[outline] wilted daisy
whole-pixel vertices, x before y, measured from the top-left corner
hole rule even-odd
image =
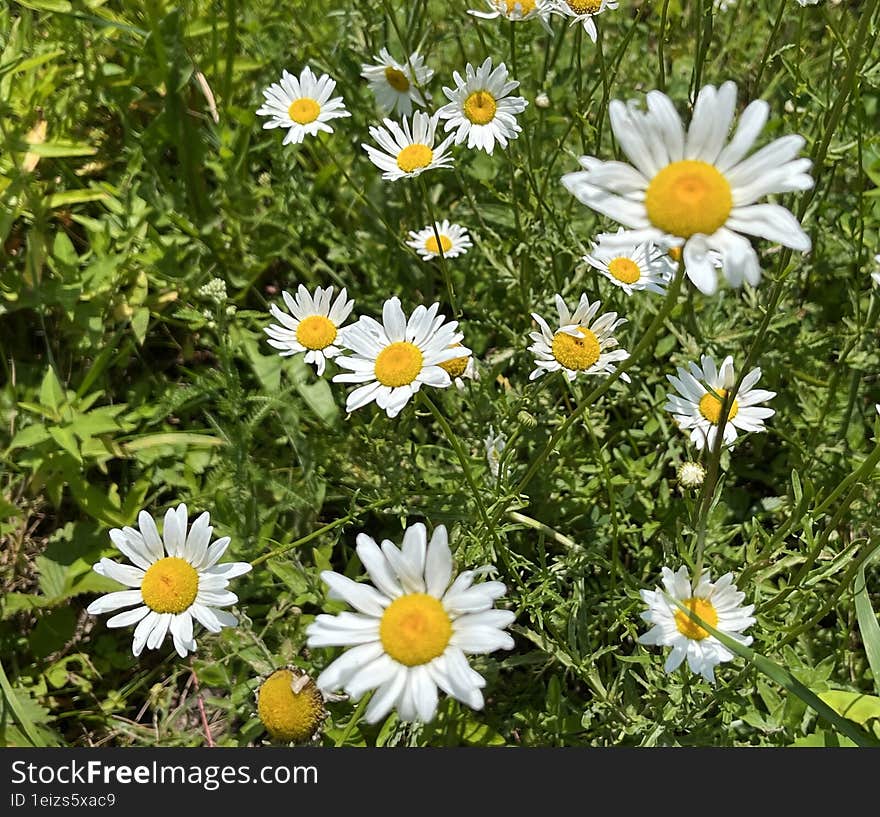
[[[208,512],[202,513],[188,530],[188,507],[181,503],[177,508],[166,511],[161,539],[154,518],[144,510],[138,515],[138,528],[111,529],[109,535],[114,545],[134,566],[117,563],[104,557],[92,568],[100,574],[134,589],[111,592],[93,601],[87,608],[88,614],[97,615],[128,607],[134,607],[107,620],[107,627],[114,628],[135,624],[132,651],[138,657],[144,648],[158,649],[170,631],[175,649],[182,658],[197,649],[193,635],[193,618],[211,632],[238,625],[237,618],[221,608],[238,602],[237,596],[226,589],[229,580],[249,572],[252,565],[243,562],[217,563],[230,544],[230,537],[223,537],[210,544],[212,529]]]
[[[606,235],[599,235],[598,242],[594,244],[592,252],[582,259],[599,271],[613,283],[624,290],[628,296],[637,291],[647,290],[659,294],[665,294],[665,287],[673,272],[672,261],[649,241],[638,244],[609,244]]]
[[[409,239],[406,243],[415,250],[425,260],[430,260],[440,255],[441,249],[444,258],[452,258],[465,254],[472,245],[468,231],[464,228],[445,219],[441,222],[436,222],[434,228],[430,225],[419,231],[409,231]],[[439,234],[439,245],[437,238]]]
[[[411,115],[413,102],[421,107],[425,107],[431,95],[421,90],[432,78],[434,71],[426,66],[418,52],[411,54],[409,60],[400,63],[393,59],[387,48],[383,48],[375,59],[376,64],[362,64],[361,76],[367,80],[383,113],[387,114],[396,111],[402,115]]]
[[[713,447],[725,397],[736,381],[732,356],[726,356],[719,369],[710,355],[702,355],[700,365],[689,363],[687,369],[677,366],[677,376],[667,374],[667,378],[679,394],[668,394],[664,409],[671,412],[681,428],[690,431],[690,436],[697,449],[701,449],[706,445]],[[724,445],[732,445],[738,437],[737,429],[747,432],[764,432],[764,421],[776,412],[772,409],[757,405],[774,397],[776,392],[752,388],[761,377],[761,368],[755,368],[745,376],[735,397],[730,406],[727,421],[724,428]]]
[[[464,653],[489,653],[515,646],[512,637],[504,631],[516,617],[512,611],[493,609],[494,602],[507,591],[504,584],[495,580],[474,584],[476,571],[464,571],[453,580],[453,564],[445,527],[439,524],[428,543],[425,526],[419,522],[406,528],[400,550],[388,539],[379,544],[363,532],[357,536],[357,553],[373,584],[359,583],[336,572],[325,571],[320,575],[330,589],[330,598],[341,598],[358,611],[319,615],[307,629],[308,647],[351,647],[323,671],[316,682],[324,690],[343,688],[354,700],[375,689],[365,713],[366,722],[376,723],[394,708],[402,721],[432,721],[438,701],[438,688],[475,710],[483,707],[484,678],[471,668]]]
[[[496,141],[505,148],[509,140],[517,138],[521,129],[516,120],[516,115],[524,110],[528,103],[524,98],[509,96],[510,92],[519,86],[519,82],[508,78],[508,72],[503,62],[493,70],[491,57],[487,58],[477,70],[469,62],[466,67],[466,79],[457,72],[452,73],[456,88],[443,87],[443,91],[450,101],[437,111],[441,118],[446,120],[445,131],[455,130],[455,144],[460,144],[467,140],[467,147],[481,149],[492,155]]]
[[[709,295],[717,289],[717,276],[709,254],[714,249],[722,254],[724,275],[732,286],[756,285],[762,277],[758,258],[747,236],[758,236],[806,253],[812,244],[794,215],[780,204],[755,203],[767,195],[811,188],[810,159],[796,158],[805,141],[800,135],[780,137],[746,158],[769,116],[769,104],[759,99],[748,105],[740,117],[738,127],[728,143],[727,137],[736,109],[736,84],[728,81],[719,88],[709,85],[700,90],[687,134],[670,98],[656,90],[647,94],[647,112],[640,110],[634,102],[612,101],[608,110],[613,133],[632,165],[585,156],[579,160],[584,170],[563,175],[562,183],[579,201],[627,227],[618,240],[635,242],[652,241],[662,246],[682,246],[686,273],[699,290]]]
[[[506,446],[507,436],[504,432],[499,431],[496,435],[492,426],[490,426],[489,431],[484,441],[487,461],[490,472],[497,480],[500,472],[501,456]]]
[[[345,109],[342,97],[330,98],[337,83],[326,74],[318,78],[307,65],[298,78],[283,70],[281,80],[263,91],[266,101],[257,111],[257,115],[271,117],[262,127],[268,129],[281,127],[289,129],[282,144],[301,143],[307,135],[312,136],[321,131],[332,133],[334,129],[326,123],[333,119],[352,115]]]
[[[273,740],[289,743],[305,743],[315,737],[327,715],[324,696],[313,680],[305,673],[293,666],[276,670],[262,682],[257,692],[257,715]]]
[[[534,342],[528,349],[536,355],[535,368],[528,379],[533,380],[548,372],[562,370],[570,382],[579,374],[613,374],[616,369],[615,364],[629,357],[629,353],[622,349],[615,349],[619,343],[613,336],[614,330],[626,321],[613,311],[595,318],[602,302],[596,301],[591,304],[584,293],[572,315],[561,296],[557,294],[555,299],[558,315],[559,329],[552,331],[544,319],[535,313],[531,314],[541,329],[537,332],[531,332],[529,336]],[[620,378],[629,383],[629,377],[624,372]]]
[[[316,365],[316,371],[319,376],[323,375],[327,359],[332,359],[341,353],[341,343],[344,332],[342,325],[353,309],[354,301],[347,298],[347,290],[343,288],[331,305],[334,287],[317,287],[313,295],[300,283],[295,298],[285,291],[281,294],[291,315],[283,311],[275,304],[270,305],[270,312],[281,324],[273,324],[263,329],[269,337],[268,344],[279,350],[282,357],[305,352],[304,362]]]
[[[551,7],[552,12],[572,19],[571,24],[581,23],[584,29],[594,43],[597,39],[597,28],[593,18],[608,9],[617,9],[619,3],[615,0],[552,0]]]
[[[470,15],[485,19],[496,19],[500,17],[513,22],[524,21],[538,18],[549,33],[553,33],[549,23],[552,0],[484,0],[491,11],[467,10]]]
[[[408,120],[404,117],[401,124],[387,118],[383,120],[384,127],[374,126],[369,127],[370,136],[381,146],[382,150],[366,144],[361,144],[374,164],[384,171],[383,178],[387,180],[395,180],[405,177],[414,177],[427,170],[438,168],[449,168],[452,164],[452,156],[445,154],[452,140],[451,136],[443,140],[438,146],[434,146],[435,132],[438,122],[438,113],[430,116],[422,112],[416,112],[412,118],[412,128]]]
[[[351,412],[373,401],[391,417],[395,417],[422,385],[444,388],[451,384],[450,374],[440,365],[448,361],[469,356],[472,352],[460,343],[463,338],[456,321],[447,322],[444,316],[438,314],[439,304],[435,303],[429,308],[419,304],[408,319],[402,309],[399,298],[395,296],[384,303],[382,324],[366,315],[347,329],[346,342],[354,355],[336,358],[337,365],[350,371],[335,375],[334,382],[363,383],[348,395],[346,410]]]
[[[649,609],[641,614],[642,619],[655,626],[637,639],[641,644],[671,646],[665,665],[665,672],[670,673],[677,669],[686,657],[691,671],[701,674],[707,681],[714,683],[714,668],[720,663],[731,660],[735,655],[675,604],[674,599],[711,626],[746,646],[752,643],[752,637],[741,634],[756,621],[753,615],[754,605],[740,606],[746,595],[735,587],[732,573],[724,574],[715,584],[710,581],[708,570],[704,570],[696,587],[692,589],[687,567],[683,566],[675,573],[669,568],[662,568],[663,589],[657,587],[655,591],[641,590],[641,598]]]

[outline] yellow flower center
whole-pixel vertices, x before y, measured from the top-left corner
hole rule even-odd
[[[399,597],[386,608],[380,624],[380,638],[386,653],[404,666],[415,666],[427,663],[442,654],[449,642],[452,631],[451,621],[440,601],[428,594],[414,593]]]
[[[408,91],[410,87],[410,82],[404,72],[396,68],[390,66],[385,68],[385,78],[389,85],[395,90],[402,93]]]
[[[530,14],[534,11],[536,5],[535,0],[506,0],[506,4],[507,16],[517,11],[524,17]]]
[[[316,100],[306,97],[294,100],[289,106],[288,113],[291,120],[299,124],[304,125],[312,122],[316,120],[320,113],[320,106]]]
[[[469,357],[464,355],[464,357],[454,358],[438,364],[442,368],[453,378],[462,376],[467,368]],[[453,348],[460,347],[460,344],[453,344],[448,348]]]
[[[667,233],[687,239],[695,234],[711,235],[724,225],[731,211],[733,203],[730,185],[724,176],[712,165],[698,160],[684,160],[669,164],[656,174],[646,190],[645,203],[648,216],[653,225]]]
[[[397,163],[400,170],[406,173],[410,173],[418,169],[426,167],[431,164],[433,157],[433,150],[425,144],[415,143],[401,150],[397,157]]]
[[[582,337],[573,336],[563,332],[557,332],[554,336],[552,344],[552,353],[555,359],[567,369],[576,371],[588,369],[599,360],[601,349],[598,339],[594,333],[585,327],[578,326],[577,330]]]
[[[399,387],[412,383],[421,371],[423,363],[423,356],[419,348],[409,342],[403,341],[392,343],[381,351],[377,357],[375,364],[375,375],[378,381],[383,385],[391,387]]]
[[[567,4],[572,11],[577,14],[594,14],[601,10],[602,0],[567,0]]]
[[[296,339],[303,346],[311,350],[318,350],[323,349],[332,344],[337,336],[337,327],[326,317],[322,315],[311,315],[300,321],[296,331]]]
[[[448,236],[441,234],[439,247],[435,236],[433,235],[427,238],[424,247],[429,253],[438,254],[441,247],[445,255],[452,247],[452,241]]]
[[[325,714],[323,697],[313,681],[309,680],[302,686],[300,682],[304,679],[287,669],[281,669],[274,672],[259,688],[257,706],[259,718],[272,738],[280,741],[302,743],[307,741],[315,734]]]
[[[144,602],[150,609],[158,613],[181,613],[188,609],[196,599],[199,585],[199,577],[197,571],[184,559],[176,557],[167,557],[157,561],[147,569],[141,587],[141,591]]]
[[[678,631],[687,638],[698,641],[710,636],[708,632],[694,621],[683,611],[677,610],[674,615],[675,620]],[[716,627],[718,623],[718,614],[711,602],[702,598],[691,598],[683,602],[684,606],[697,615],[712,627]]]
[[[641,272],[639,266],[633,261],[626,257],[617,257],[610,261],[608,265],[609,271],[614,278],[619,281],[626,284],[632,284],[638,282],[641,276]]]
[[[479,125],[484,125],[492,121],[495,116],[497,108],[496,101],[492,94],[484,90],[479,90],[470,94],[465,101],[463,107],[465,116],[474,124]]]
[[[709,391],[700,399],[698,407],[702,416],[711,423],[716,425],[719,423],[723,401],[727,393],[726,389],[720,388],[715,390],[718,396]],[[728,415],[728,420],[732,420],[738,413],[738,403],[735,398],[730,407]]]

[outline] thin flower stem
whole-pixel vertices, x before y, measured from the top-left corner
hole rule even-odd
[[[419,174],[418,181],[424,202],[426,206],[437,246],[441,269],[447,291],[450,306],[455,316],[460,314],[456,301],[451,277],[440,234],[437,225],[437,221],[429,193],[423,178]]]
[[[664,93],[666,89],[665,74],[665,41],[668,13],[668,9],[670,0],[663,0],[661,16],[660,29],[658,41],[658,89]]]
[[[357,707],[345,727],[342,733],[336,741],[336,747],[343,746],[350,736],[354,729],[360,721],[373,694],[372,690],[363,695],[358,703]]]
[[[214,749],[215,745],[207,718],[204,701],[201,691],[192,654],[189,660],[192,678],[196,693],[198,708],[202,725],[205,735],[207,746]]]
[[[786,7],[790,6],[790,0],[780,0],[778,11],[763,52],[754,83],[753,88],[759,88],[760,84],[768,59],[769,54],[781,26],[783,15]]]

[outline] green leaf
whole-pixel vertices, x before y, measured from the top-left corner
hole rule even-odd
[[[70,205],[95,201],[101,201],[109,198],[109,194],[103,191],[88,189],[78,189],[57,193],[52,195],[46,200],[46,204],[49,209],[56,209],[60,207],[65,207]]]
[[[41,747],[46,745],[30,717],[23,704],[19,699],[16,692],[12,687],[7,677],[1,660],[0,662],[0,687],[5,703],[4,709],[8,708],[30,742],[32,746]]]
[[[880,719],[880,697],[855,692],[840,690],[831,690],[819,693],[819,697],[842,716],[863,726],[873,719]]]
[[[224,444],[223,440],[215,436],[183,432],[168,432],[148,435],[124,443],[123,447],[126,452],[130,453],[163,446],[178,446],[203,448],[218,447]]]
[[[143,345],[148,330],[150,315],[150,310],[146,307],[142,307],[137,309],[131,319],[131,327],[137,341],[138,345]]]
[[[40,387],[39,400],[41,405],[57,413],[60,406],[66,402],[64,390],[52,367],[49,367],[44,376]]]
[[[33,10],[42,11],[68,13],[73,11],[72,4],[67,0],[15,0],[20,5]]]
[[[877,616],[872,607],[866,584],[865,569],[865,564],[861,565],[854,583],[855,595],[855,606],[858,624],[862,640],[873,677],[874,688],[880,695],[880,627]]]
[[[42,423],[38,423],[26,427],[17,433],[9,445],[10,450],[18,448],[28,448],[39,444],[49,439],[50,435],[48,430]]]
[[[48,430],[50,435],[60,446],[74,457],[78,462],[82,463],[82,458],[76,438],[69,427],[59,426],[51,426]]]
[[[17,146],[18,150],[32,153],[44,158],[55,158],[88,156],[95,155],[99,149],[84,143],[62,142],[48,142],[40,144],[28,143],[24,142]]]

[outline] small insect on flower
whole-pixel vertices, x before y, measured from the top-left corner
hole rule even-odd
[[[111,592],[93,601],[86,609],[89,614],[96,615],[138,605],[107,620],[107,627],[114,628],[135,624],[132,651],[138,657],[144,648],[158,649],[170,631],[175,649],[182,658],[197,649],[193,635],[193,618],[213,633],[238,624],[237,618],[228,612],[217,608],[230,606],[238,601],[237,596],[226,589],[229,581],[250,571],[251,565],[243,562],[217,563],[230,544],[230,537],[223,537],[210,544],[212,529],[208,512],[202,513],[188,530],[188,512],[185,503],[174,509],[169,508],[165,515],[162,538],[151,515],[142,510],[138,517],[138,528],[111,529],[109,534],[114,546],[135,565],[123,565],[103,557],[93,568],[96,573],[135,589]]]
[[[550,9],[552,13],[571,18],[571,26],[580,23],[585,31],[595,44],[598,32],[594,17],[609,9],[617,9],[619,3],[615,0],[551,0]]]
[[[451,167],[453,160],[446,152],[454,137],[448,137],[435,147],[434,142],[439,113],[429,116],[422,112],[416,112],[412,118],[412,128],[405,116],[400,124],[390,119],[383,119],[384,127],[370,126],[369,133],[383,150],[365,144],[361,144],[373,163],[383,171],[383,179],[392,181],[407,177],[414,177],[428,170]]]
[[[727,139],[736,108],[736,84],[728,81],[717,89],[709,84],[700,90],[687,133],[670,98],[658,91],[648,92],[646,113],[633,102],[611,101],[608,112],[614,136],[633,165],[583,156],[579,159],[583,170],[563,175],[562,184],[582,203],[628,228],[614,237],[615,241],[641,242],[649,240],[662,247],[682,247],[686,274],[699,290],[709,295],[717,290],[718,278],[710,253],[713,249],[721,254],[723,274],[732,286],[757,285],[761,277],[760,261],[747,236],[758,236],[802,252],[810,250],[811,241],[791,212],[779,204],[756,202],[769,194],[806,190],[813,185],[810,159],[796,158],[805,141],[798,135],[780,137],[746,158],[768,118],[769,105],[760,99],[746,106],[732,139]]]
[[[484,19],[495,19],[502,18],[513,22],[517,22],[538,19],[547,31],[552,34],[552,29],[550,25],[551,7],[553,0],[484,0],[491,11],[487,12],[469,9],[468,14]]]
[[[332,133],[334,129],[327,124],[332,119],[352,116],[345,108],[342,97],[330,98],[337,83],[326,74],[318,78],[307,65],[298,78],[283,70],[281,80],[263,91],[266,102],[255,112],[261,116],[268,116],[269,120],[263,124],[263,129],[289,128],[282,145],[301,143],[306,136],[315,136],[321,131]]]
[[[686,610],[690,610],[710,626],[720,631],[746,646],[752,643],[752,637],[741,634],[756,621],[752,616],[754,605],[740,606],[746,595],[735,587],[732,573],[725,574],[715,583],[711,583],[708,569],[703,571],[693,590],[687,568],[683,566],[675,573],[667,567],[662,568],[662,590],[659,586],[653,591],[641,590],[641,598],[648,608],[640,617],[654,627],[638,638],[639,644],[668,646],[672,647],[664,666],[666,673],[674,672],[686,658],[692,672],[700,674],[710,683],[714,683],[714,668],[720,663],[729,661],[735,657],[725,646],[689,616]],[[682,610],[675,601],[687,609]]]
[[[438,314],[440,304],[435,303],[429,308],[419,304],[408,319],[402,309],[399,298],[395,296],[384,303],[382,324],[366,315],[347,329],[346,342],[353,355],[336,358],[337,365],[349,371],[335,375],[333,381],[362,384],[349,394],[345,410],[351,412],[373,401],[393,419],[423,385],[439,388],[451,386],[451,377],[441,364],[470,356],[471,350],[461,345],[463,334],[458,331],[458,321],[446,322],[445,317]]]
[[[400,549],[387,539],[379,545],[364,532],[357,536],[357,553],[373,584],[356,582],[339,573],[324,570],[321,575],[334,597],[343,599],[358,611],[319,615],[307,629],[309,647],[350,647],[321,673],[316,682],[322,690],[344,689],[355,701],[372,689],[376,690],[365,711],[365,721],[375,724],[395,708],[402,721],[431,722],[438,704],[438,688],[475,710],[483,707],[484,678],[469,666],[465,653],[486,654],[515,646],[512,637],[504,631],[516,617],[512,611],[494,609],[494,602],[506,592],[505,585],[495,580],[474,584],[477,571],[464,571],[453,580],[453,563],[445,526],[437,525],[429,543],[423,523],[407,526]]]
[[[407,116],[411,115],[413,103],[423,108],[431,98],[430,94],[422,90],[434,75],[434,71],[426,66],[421,56],[416,52],[410,55],[409,59],[399,63],[393,59],[387,48],[383,48],[375,59],[376,64],[362,64],[361,76],[368,81],[383,114],[397,113]]]
[[[732,356],[726,356],[719,369],[710,355],[702,355],[700,365],[689,363],[687,369],[677,366],[677,375],[666,375],[679,394],[668,394],[664,409],[671,412],[682,429],[690,429],[691,439],[699,451],[707,445],[712,449],[716,437],[724,400],[736,381]],[[775,410],[757,405],[776,396],[776,392],[753,388],[761,376],[761,368],[755,368],[745,376],[729,408],[724,431],[724,444],[730,446],[736,441],[739,430],[747,432],[765,432],[764,420],[775,414]]]
[[[592,252],[582,259],[599,271],[614,284],[623,290],[629,296],[638,291],[648,291],[663,295],[666,291],[665,287],[675,270],[669,257],[650,242],[624,244],[613,242],[609,245],[609,239],[606,234],[598,235],[598,242],[594,243]]]
[[[460,144],[467,140],[468,149],[481,149],[492,155],[496,141],[504,148],[510,140],[517,138],[522,129],[516,121],[516,115],[524,111],[529,102],[522,97],[509,96],[511,92],[519,86],[519,81],[509,80],[506,65],[502,63],[492,70],[492,58],[488,57],[477,70],[469,62],[466,67],[466,79],[457,72],[452,73],[456,88],[443,87],[443,91],[450,102],[438,110],[438,115],[446,121],[445,128],[447,132],[455,130],[455,143]]]
[[[693,489],[699,487],[703,484],[706,474],[704,467],[700,463],[689,461],[681,464],[677,471],[677,477],[679,485],[682,489]]]
[[[536,355],[535,362],[537,368],[531,372],[529,379],[534,380],[547,372],[562,371],[571,382],[579,374],[598,375],[611,375],[616,369],[615,364],[628,358],[630,353],[622,349],[616,349],[618,342],[612,332],[626,320],[618,317],[616,312],[607,313],[595,318],[602,302],[596,301],[591,304],[586,295],[582,295],[575,311],[571,313],[561,296],[557,294],[555,299],[558,315],[559,328],[553,332],[544,319],[535,313],[531,315],[541,330],[528,335],[534,342],[528,349]],[[630,382],[628,375],[623,372],[620,379]]]
[[[331,305],[334,287],[317,287],[313,295],[300,283],[295,298],[286,291],[282,291],[282,296],[290,314],[283,311],[275,304],[270,305],[271,314],[281,323],[264,327],[264,332],[269,336],[268,344],[279,350],[282,357],[305,353],[305,363],[315,365],[318,376],[322,376],[325,370],[326,360],[334,358],[341,353],[346,330],[342,325],[353,310],[354,301],[347,298],[347,290],[343,288]]]
[[[472,245],[467,229],[445,219],[441,222],[436,222],[434,228],[430,225],[419,231],[409,231],[409,239],[406,243],[415,250],[425,260],[430,260],[442,255],[446,258],[453,258],[465,254]]]
[[[302,744],[316,738],[328,714],[325,705],[325,697],[309,675],[294,667],[277,669],[262,682],[257,692],[257,713],[261,722],[272,739],[280,742]]]

